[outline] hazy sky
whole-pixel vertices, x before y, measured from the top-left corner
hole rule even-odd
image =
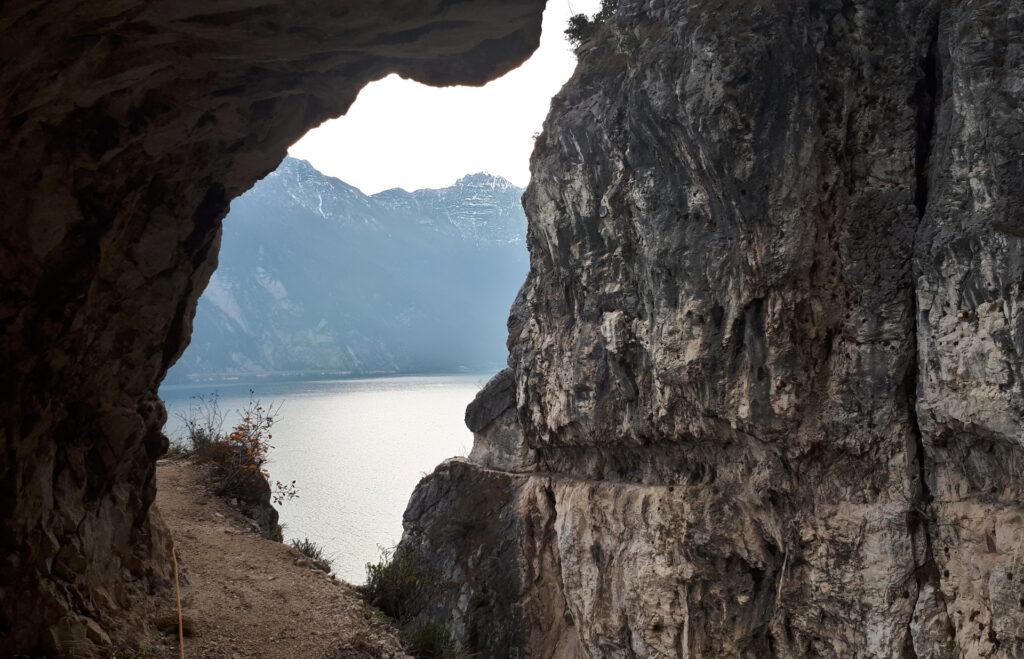
[[[529,180],[528,162],[535,134],[541,130],[551,99],[569,77],[577,61],[562,33],[572,13],[595,13],[600,0],[549,0],[545,13],[540,46],[531,59],[517,69],[483,87],[431,88],[393,75],[365,87],[347,115],[314,128],[290,149],[291,155],[308,160],[318,169],[371,193],[394,187],[410,189],[445,187],[467,173],[486,171],[503,176],[523,187]]]

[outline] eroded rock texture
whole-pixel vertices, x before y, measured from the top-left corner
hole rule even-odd
[[[467,642],[504,656],[1024,657],[1024,148],[1024,4],[1002,0],[821,0],[812,2],[621,0],[617,14],[581,50],[578,71],[556,100],[533,157],[533,180],[526,196],[532,269],[510,319],[511,373],[484,391],[467,415],[478,438],[470,460],[447,463],[421,484],[406,516],[406,543],[419,548],[451,581],[431,615],[447,620]],[[463,502],[479,496],[481,508],[466,510]]]
[[[0,197],[3,207],[0,241],[0,652],[88,655],[139,627],[128,608],[132,595],[158,583],[169,571],[168,541],[149,511],[154,494],[154,462],[166,445],[160,430],[166,414],[155,393],[160,379],[188,341],[196,300],[216,265],[221,220],[231,200],[277,166],[288,145],[314,124],[345,111],[363,84],[394,71],[430,84],[481,83],[519,64],[537,45],[543,0],[230,1],[24,0],[0,5],[0,90]]]

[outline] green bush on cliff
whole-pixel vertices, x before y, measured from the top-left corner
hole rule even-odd
[[[435,576],[416,549],[401,545],[393,549],[382,549],[380,560],[376,563],[367,563],[367,582],[360,590],[365,600],[399,623],[403,644],[407,652],[416,657],[442,657],[446,659],[457,659],[468,656],[447,627],[442,624],[423,619],[422,615],[437,584]]]
[[[600,11],[590,17],[582,13],[576,14],[570,17],[568,26],[564,32],[567,39],[574,47],[578,47],[592,37],[600,26],[604,24],[614,13],[618,6],[618,0],[602,0]]]
[[[469,656],[462,649],[457,641],[445,626],[437,623],[424,622],[406,625],[402,630],[401,635],[406,651],[416,657],[432,657],[448,659],[458,659]]]
[[[404,623],[412,619],[425,608],[428,593],[434,581],[418,552],[405,546],[400,546],[394,549],[382,549],[380,562],[366,564],[367,576],[366,584],[361,589],[366,601],[397,621]]]

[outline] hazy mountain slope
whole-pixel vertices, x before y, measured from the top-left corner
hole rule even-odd
[[[360,374],[487,369],[500,367],[505,359],[505,315],[528,269],[521,191],[505,180],[485,174],[470,175],[444,190],[392,190],[369,196],[339,180],[325,176],[304,161],[287,158],[282,166],[233,203],[225,226],[219,266],[199,304],[190,347],[169,374],[168,382],[184,382],[247,374],[344,373]]]

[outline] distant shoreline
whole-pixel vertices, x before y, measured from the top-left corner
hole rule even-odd
[[[489,369],[485,367],[456,371],[419,371],[354,373],[350,372],[315,371],[263,373],[253,374],[222,374],[212,375],[207,379],[184,382],[178,381],[161,383],[160,390],[177,390],[208,386],[240,386],[249,384],[336,381],[347,381],[411,377],[472,376],[490,376],[504,368],[504,365],[496,365]]]

